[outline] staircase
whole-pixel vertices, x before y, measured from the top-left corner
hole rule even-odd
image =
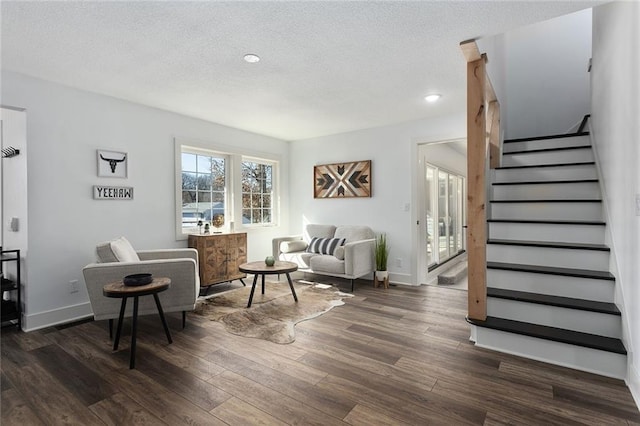
[[[475,327],[473,338],[477,345],[616,378],[625,378],[627,369],[626,350],[621,340],[622,330],[621,314],[614,302],[615,277],[609,272],[610,249],[604,245],[603,209],[594,157],[588,133],[509,140],[504,141],[502,167],[497,168],[493,177],[487,249],[487,317],[485,321],[469,320]]]

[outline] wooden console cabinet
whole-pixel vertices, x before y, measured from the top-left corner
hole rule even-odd
[[[198,251],[198,255],[200,282],[201,287],[207,287],[219,283],[245,278],[246,274],[239,271],[238,266],[247,262],[247,233],[225,233],[223,234],[190,234],[188,237],[188,247],[194,248]]]

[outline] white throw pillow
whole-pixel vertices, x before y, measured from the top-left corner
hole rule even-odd
[[[281,242],[280,247],[280,253],[287,253],[303,251],[307,248],[307,243],[302,240],[295,240],[293,241],[287,241]]]
[[[110,242],[111,249],[119,262],[139,262],[140,258],[128,240],[124,237],[121,237]]]
[[[336,248],[333,254],[339,260],[344,260],[345,252],[345,248],[344,246],[340,246]]]

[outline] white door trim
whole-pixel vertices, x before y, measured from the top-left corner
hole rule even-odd
[[[415,284],[419,285],[427,283],[430,278],[427,271],[426,258],[426,247],[422,243],[426,238],[426,221],[422,218],[426,218],[424,192],[425,194],[425,161],[422,149],[428,145],[442,144],[456,142],[461,142],[466,143],[466,138],[462,137],[460,138],[432,141],[416,140],[412,147],[412,158],[416,159],[412,163],[412,172],[413,186],[414,190],[412,194],[412,203],[414,207],[412,210],[412,225],[417,231],[411,233],[412,237],[412,241],[413,265],[415,265]]]

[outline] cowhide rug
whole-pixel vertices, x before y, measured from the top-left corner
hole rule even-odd
[[[294,286],[298,299],[298,304],[294,300],[287,282],[285,278],[279,283],[265,282],[265,295],[261,294],[260,279],[256,286],[251,308],[246,308],[251,288],[251,285],[197,300],[195,313],[223,323],[227,331],[240,336],[258,338],[281,344],[287,344],[295,341],[295,333],[294,326],[299,322],[319,316],[336,306],[344,305],[343,298],[353,296],[341,292],[335,287],[323,284],[295,281]]]

